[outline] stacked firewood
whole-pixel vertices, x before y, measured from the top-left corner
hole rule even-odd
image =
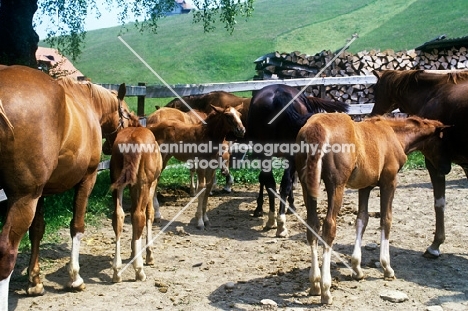
[[[326,68],[322,70],[335,56],[333,52],[325,50],[312,56],[296,51],[289,53],[282,53],[276,52],[265,55],[255,61],[257,74],[253,79],[267,80],[317,77],[317,73],[321,77],[339,77],[363,75],[372,75],[372,71],[391,70],[403,70],[418,69],[435,70],[468,69],[468,57],[467,48],[463,47],[456,49],[433,50],[429,53],[417,50],[400,51],[396,52],[392,50],[378,51],[379,50],[364,51],[353,54],[345,51],[340,55]],[[311,86],[306,90],[312,95],[346,102],[351,104],[373,102],[373,93],[372,86],[367,85],[339,85],[325,87]]]

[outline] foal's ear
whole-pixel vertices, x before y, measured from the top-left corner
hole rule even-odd
[[[444,130],[448,128],[452,127],[452,125],[441,125],[443,126],[438,126],[436,130],[436,134],[442,139],[444,135]]]
[[[212,106],[213,111],[215,111],[217,113],[223,113],[224,109],[219,107],[213,106],[215,105],[210,104],[211,108]]]
[[[119,100],[123,100],[126,94],[126,87],[125,83],[121,83],[119,87],[117,96]]]

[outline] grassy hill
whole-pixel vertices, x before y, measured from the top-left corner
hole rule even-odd
[[[246,20],[238,20],[237,28],[231,36],[219,25],[214,33],[204,33],[200,24],[193,24],[191,14],[168,17],[160,21],[158,34],[137,32],[131,24],[127,25],[129,30],[122,34],[122,38],[163,78],[170,84],[220,82],[250,80],[255,74],[253,61],[260,56],[273,51],[288,52],[296,50],[313,55],[322,50],[335,50],[343,46],[353,33],[359,33],[359,38],[350,47],[351,52],[373,49],[389,49],[400,50],[413,48],[443,33],[452,38],[468,35],[468,18],[465,13],[468,8],[468,2],[464,0],[441,1],[437,0],[336,0],[332,1],[320,0],[256,0],[253,18]],[[116,27],[87,32],[86,46],[80,59],[74,62],[77,67],[95,82],[136,84],[138,82],[145,82],[149,84],[161,84],[158,80],[118,39],[120,27]]]

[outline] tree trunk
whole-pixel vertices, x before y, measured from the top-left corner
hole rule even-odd
[[[39,37],[33,28],[33,17],[38,7],[37,0],[0,0],[0,64],[9,65],[18,64],[37,68],[37,63],[35,54],[38,46]]]

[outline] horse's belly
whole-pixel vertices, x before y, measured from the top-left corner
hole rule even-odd
[[[57,167],[52,174],[44,189],[43,194],[45,195],[61,193],[72,188],[80,182],[86,176],[95,171],[99,163],[99,157],[88,155],[84,155],[80,157],[72,156],[60,156]]]
[[[363,172],[359,170],[356,168],[351,175],[347,182],[347,187],[349,188],[356,189],[360,189],[372,186],[376,186],[378,183],[378,176],[372,173],[368,172]]]

